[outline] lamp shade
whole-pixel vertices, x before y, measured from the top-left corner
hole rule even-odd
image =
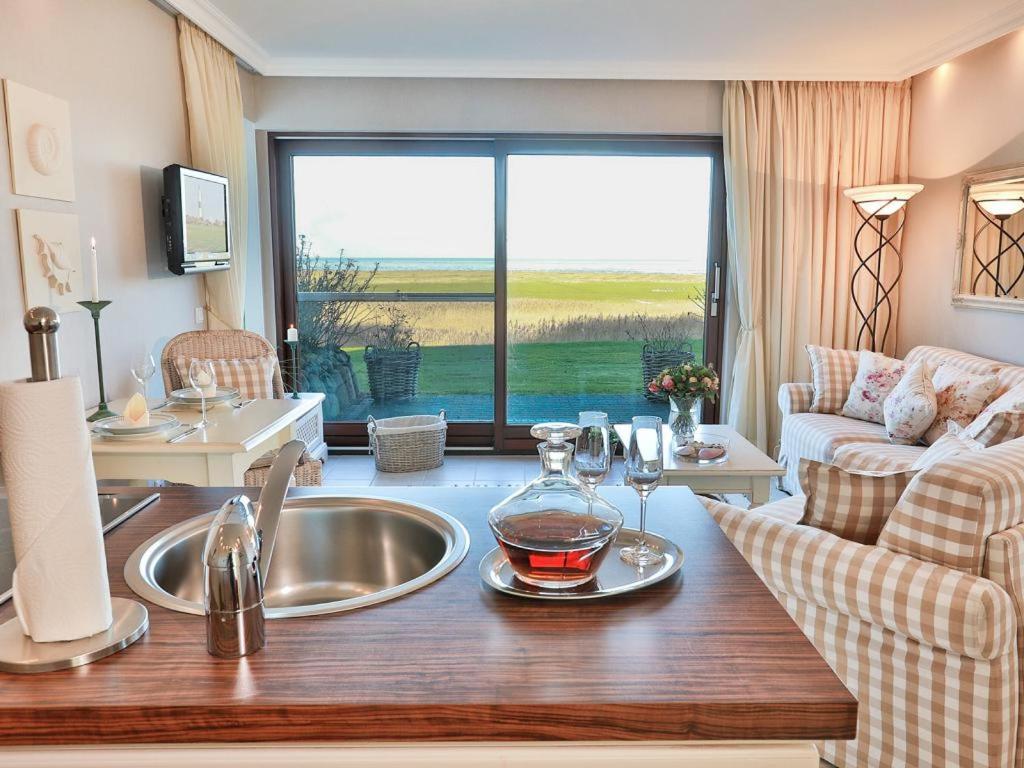
[[[863,213],[869,216],[888,216],[894,213],[904,206],[908,200],[923,189],[923,184],[890,184],[849,188],[844,191],[844,195],[855,203]]]
[[[972,188],[970,192],[970,199],[984,211],[995,218],[1008,218],[1024,209],[1024,184],[1020,183],[1009,184],[1001,183],[1002,184],[978,185]]]

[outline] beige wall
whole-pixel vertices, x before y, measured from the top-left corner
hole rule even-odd
[[[91,0],[77,3],[64,0],[4,0],[0,14],[0,75],[69,101],[77,201],[69,203],[12,195],[5,120],[0,114],[0,381],[28,375],[27,343],[21,325],[23,307],[15,209],[22,208],[76,213],[80,219],[80,242],[85,253],[90,234],[99,242],[101,293],[114,302],[104,313],[104,358],[108,396],[128,393],[132,382],[128,370],[132,353],[144,345],[158,346],[175,333],[194,328],[194,307],[201,304],[198,278],[171,276],[161,258],[159,200],[164,165],[189,162],[175,20],[152,3],[139,0]],[[91,320],[84,311],[65,315],[61,338],[65,371],[81,373],[87,403],[97,402]]]
[[[652,81],[330,78],[259,77],[255,88],[243,88],[243,96],[257,103],[245,105],[247,114],[261,130],[296,130],[466,132],[715,133],[720,133],[722,83],[703,81]]]
[[[1024,30],[1011,34],[920,75],[913,80],[910,152],[910,176],[926,187],[910,204],[904,240],[905,269],[899,333],[901,352],[917,344],[938,344],[1018,363],[1024,363],[1024,314],[953,307],[951,301],[962,178],[966,172],[1024,163],[1024,108],[1020,99],[1024,91]]]

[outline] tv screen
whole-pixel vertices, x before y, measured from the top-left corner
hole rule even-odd
[[[165,238],[169,269],[176,274],[185,274],[230,268],[231,254],[229,191],[228,180],[223,176],[175,164],[164,168],[164,206]]]
[[[195,176],[184,172],[182,176],[182,194],[185,211],[185,258],[191,260],[208,258],[212,254],[225,254],[228,250],[228,241],[226,207],[226,184]]]

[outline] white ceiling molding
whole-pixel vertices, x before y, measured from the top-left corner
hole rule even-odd
[[[897,81],[913,76],[1024,26],[1024,3],[1015,3],[922,50],[915,51],[897,67],[883,68],[867,66],[839,71],[777,69],[762,67],[755,70],[696,62],[634,61],[627,62],[599,61],[566,61],[470,59],[419,59],[274,56],[210,0],[154,0],[167,5],[188,18],[230,50],[249,68],[264,76],[432,78],[685,80],[762,80]]]
[[[991,15],[949,37],[927,50],[919,52],[905,61],[902,74],[898,79],[904,79],[933,68],[1024,26],[1024,2],[1006,7],[1003,11]]]
[[[230,18],[208,0],[160,0],[190,20],[223,45],[252,70],[260,74],[265,74],[272,65],[272,58],[268,52]]]

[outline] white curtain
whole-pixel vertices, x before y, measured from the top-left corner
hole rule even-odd
[[[230,232],[232,243],[232,267],[228,270],[205,274],[207,323],[210,329],[241,329],[244,325],[247,193],[245,145],[242,98],[236,62],[234,55],[186,19],[178,16],[179,48],[184,81],[192,165],[198,169],[226,176],[229,180]]]
[[[724,358],[733,360],[726,412],[728,422],[764,451],[775,449],[782,421],[775,400],[782,382],[810,380],[804,345],[810,343],[839,348],[855,347],[857,318],[850,295],[850,281],[855,262],[853,239],[858,219],[852,203],[841,195],[846,187],[906,181],[909,155],[910,80],[898,83],[728,81],[724,94],[723,117],[730,286],[739,320],[738,331]],[[891,355],[896,348],[899,290],[893,294],[893,317],[885,351]],[[886,269],[892,277],[897,264],[887,255]],[[868,305],[866,282],[859,282]]]

